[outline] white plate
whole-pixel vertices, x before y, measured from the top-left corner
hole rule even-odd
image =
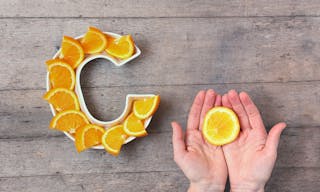
[[[123,60],[118,59],[110,55],[104,51],[103,53],[99,54],[93,54],[86,57],[76,69],[76,77],[75,92],[78,98],[82,112],[85,114],[91,123],[104,127],[106,130],[111,127],[116,125],[122,123],[128,115],[132,110],[132,107],[134,100],[155,96],[154,94],[128,94],[126,97],[126,104],[124,109],[121,115],[117,118],[113,120],[109,121],[101,121],[93,117],[89,111],[87,107],[83,96],[81,87],[80,82],[80,75],[83,68],[86,64],[95,59],[101,58],[108,60],[116,66],[121,66],[125,64],[138,57],[141,53],[140,49],[135,45],[135,54],[130,57],[130,58]],[[47,79],[46,86],[48,92],[51,88],[49,77],[49,73],[47,73]],[[116,38],[121,37],[121,35],[109,32],[103,32],[106,34]],[[144,124],[145,130],[151,122],[152,117],[145,120]],[[125,145],[136,138],[131,136],[125,141]],[[60,48],[53,57],[53,59],[59,58],[60,52]],[[52,105],[50,104],[51,111],[54,117],[56,114],[56,112]],[[74,137],[67,132],[63,132],[73,141],[74,141]],[[94,149],[105,149],[102,145],[91,147]],[[85,35],[82,35],[75,38],[76,39],[80,39]]]

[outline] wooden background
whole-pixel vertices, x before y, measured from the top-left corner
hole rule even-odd
[[[188,186],[188,181],[173,161],[170,122],[175,119],[185,125],[188,111],[196,92],[202,89],[213,88],[222,94],[232,88],[249,92],[260,109],[268,127],[282,120],[286,121],[289,126],[282,135],[277,163],[266,190],[271,192],[319,192],[320,186],[320,0],[314,0],[226,0],[175,0],[127,0],[91,0],[49,0],[45,1],[37,0],[0,0],[0,56],[1,60],[0,79],[0,192],[40,192],[133,191],[153,191],[184,192]],[[86,100],[93,115],[102,120],[110,120],[118,116],[122,111],[126,93],[159,93],[163,101],[149,128],[149,136],[135,141],[125,146],[119,157],[115,158],[102,151],[90,150],[78,155],[72,143],[63,134],[48,129],[49,122],[52,117],[48,104],[40,98],[45,92],[45,78],[46,70],[44,62],[58,50],[63,35],[76,36],[84,33],[90,25],[112,32],[132,34],[137,44],[142,49],[142,55],[128,65],[118,68],[102,60],[93,61],[82,74],[82,83]]]

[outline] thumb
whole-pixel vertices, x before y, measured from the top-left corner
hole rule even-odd
[[[286,125],[284,122],[282,122],[273,126],[271,130],[269,132],[266,143],[266,148],[271,151],[276,152],[277,150],[280,138],[280,136],[283,130],[285,129]]]
[[[173,129],[172,141],[173,145],[174,159],[177,163],[185,154],[186,152],[186,147],[184,139],[184,135],[181,126],[176,122],[172,122],[171,125]]]

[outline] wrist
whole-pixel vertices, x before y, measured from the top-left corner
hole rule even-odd
[[[231,189],[230,192],[264,192],[264,188],[260,189]]]
[[[264,185],[253,185],[249,184],[241,185],[237,185],[235,186],[231,184],[230,187],[231,188],[230,192],[264,192]]]
[[[190,183],[190,185],[188,191],[189,192],[223,192],[225,188],[225,186],[220,185],[211,183],[209,182],[199,182],[197,183]]]

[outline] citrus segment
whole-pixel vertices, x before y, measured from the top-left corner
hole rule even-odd
[[[215,107],[207,112],[203,124],[202,132],[204,136],[205,139],[210,143],[214,145],[220,146],[231,142],[235,140],[237,137],[240,131],[240,127],[238,118],[236,114],[230,109],[225,107]]]
[[[107,39],[108,44],[109,43],[113,42],[116,38],[109,35],[105,35]],[[107,46],[108,48],[108,45]]]
[[[108,129],[104,134],[102,138],[102,143],[106,151],[111,154],[117,156],[119,153],[123,144],[128,137],[126,133],[125,134],[123,125],[118,125]]]
[[[131,36],[130,35],[126,35],[116,39],[114,39],[108,43],[106,50],[107,53],[115,57],[122,59],[126,59],[132,56],[134,52],[135,47],[134,46],[134,42]]]
[[[75,83],[75,73],[73,69],[69,64],[64,61],[60,59],[51,59],[53,60],[49,60],[46,62],[49,74],[49,78],[52,88],[66,88],[72,90],[74,89]]]
[[[50,123],[50,127],[61,131],[66,131],[70,133],[74,133],[77,129],[87,124],[89,124],[89,122],[85,115],[80,111],[76,110],[69,110],[56,114],[58,115],[54,116]]]
[[[158,108],[160,101],[160,96],[159,95],[149,98],[145,98],[140,100],[136,100],[133,105],[133,109],[134,115],[140,119],[146,119],[154,114]]]
[[[138,118],[132,113],[126,118],[126,120],[124,122],[124,130],[126,134],[131,136],[140,137],[147,135],[147,133],[144,127],[143,121]]]
[[[83,49],[81,45],[77,40],[72,38],[73,37],[64,36],[62,41],[60,58],[64,60],[71,65],[74,70],[83,60],[84,58],[84,53]]]
[[[72,91],[68,89],[64,88],[55,88],[50,90],[42,97],[46,100],[51,104],[52,104],[56,111],[61,112],[61,111],[70,110],[72,109],[79,110],[80,108],[78,100],[76,94]]]
[[[101,144],[102,135],[103,135],[105,131],[102,127],[96,125],[90,124],[88,124],[76,130],[75,139],[75,145],[78,152],[82,152],[84,150],[99,144]]]
[[[85,35],[80,41],[84,51],[84,53],[88,54],[92,54],[101,52],[106,49],[107,43],[107,39],[104,33],[99,30],[99,29],[93,27],[89,27],[89,29]]]

